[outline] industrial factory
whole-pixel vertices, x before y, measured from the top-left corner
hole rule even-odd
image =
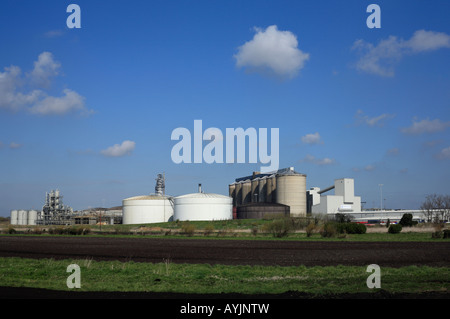
[[[200,183],[198,193],[187,194],[175,197],[165,195],[165,175],[159,174],[157,180],[154,194],[137,196],[129,198],[123,200],[123,224],[137,224],[166,222],[174,220],[184,221],[188,220],[192,221],[205,220],[224,220],[233,218],[232,211],[232,200],[230,197],[218,194],[208,193],[203,193]]]
[[[112,209],[96,208],[79,211],[75,211],[69,206],[63,204],[62,196],[59,190],[53,190],[46,193],[45,202],[41,211],[33,210],[11,210],[10,221],[11,225],[38,225],[42,226],[57,225],[95,224],[100,223],[114,224],[121,223],[122,217],[122,210],[117,207]]]
[[[233,199],[233,203],[236,213],[236,218],[240,219],[245,218],[260,218],[267,214],[297,217],[303,217],[307,215],[306,194],[306,175],[297,172],[291,167],[272,173],[268,173],[262,174],[258,172],[254,172],[251,176],[237,178],[234,183],[229,185],[229,196]]]
[[[323,189],[316,187],[306,188],[306,175],[295,171],[293,166],[268,173],[254,172],[250,175],[236,178],[234,182],[228,185],[229,196],[203,192],[201,184],[199,184],[197,193],[174,196],[167,195],[165,191],[165,174],[158,174],[154,193],[135,196],[122,200],[122,206],[111,208],[93,208],[75,212],[71,207],[64,205],[59,190],[54,190],[46,194],[45,202],[41,211],[33,210],[11,210],[11,225],[66,225],[89,224],[145,224],[175,221],[207,221],[237,219],[258,219],[266,217],[283,217],[334,216],[339,213],[351,216],[355,221],[364,222],[370,221],[376,223],[389,219],[393,221],[400,218],[404,212],[413,213],[415,220],[423,221],[423,211],[361,211],[361,197],[355,195],[354,179],[348,178],[335,179],[334,184]],[[325,194],[334,189],[334,194]]]

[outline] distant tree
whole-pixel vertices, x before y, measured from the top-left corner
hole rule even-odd
[[[335,213],[335,221],[339,223],[346,223],[351,222],[351,221],[353,218],[353,216],[346,214],[341,213],[337,213],[336,215]]]
[[[400,233],[402,229],[402,226],[399,224],[393,224],[389,226],[388,231],[389,233],[393,234]]]
[[[420,208],[424,213],[428,223],[433,222],[434,206],[434,198],[438,195],[434,194],[432,195],[427,195],[425,200],[422,204]]]
[[[420,208],[424,213],[427,219],[427,222],[434,222],[436,223],[450,220],[450,195],[444,195],[430,194],[432,195],[427,195],[425,200],[422,204]]]
[[[409,213],[404,213],[399,223],[401,225],[404,227],[408,227],[413,226],[417,224],[417,222],[413,221],[413,215]]]

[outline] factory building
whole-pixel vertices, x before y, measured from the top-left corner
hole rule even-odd
[[[229,185],[229,194],[233,201],[233,205],[237,212],[244,210],[251,210],[253,215],[269,214],[279,214],[286,215],[286,208],[281,206],[271,204],[279,204],[289,207],[289,215],[293,217],[303,217],[307,215],[306,194],[306,175],[296,172],[293,167],[278,170],[275,172],[262,174],[254,171],[253,175],[239,178],[233,183]],[[244,216],[244,214],[239,214],[239,216]],[[260,213],[256,213],[259,209]],[[267,205],[260,205],[263,203]],[[254,208],[251,208],[253,204]]]
[[[318,187],[314,187],[308,190],[308,211],[313,215],[334,215],[338,213],[356,214],[361,213],[361,197],[354,195],[354,180],[350,178],[343,178],[341,179],[336,179],[333,185],[322,190]],[[333,189],[334,189],[334,195],[322,195],[325,193]]]
[[[53,190],[49,193],[46,193],[46,201],[41,212],[37,221],[37,225],[67,225],[71,224],[71,219],[73,216],[73,209],[70,207],[63,204],[63,196],[61,195],[59,190]]]
[[[68,225],[72,223],[71,220],[73,216],[73,210],[71,207],[64,205],[62,199],[63,197],[58,190],[52,190],[51,192],[47,192],[44,207],[43,205],[42,211],[32,210],[11,210],[11,219],[10,221],[11,225]]]

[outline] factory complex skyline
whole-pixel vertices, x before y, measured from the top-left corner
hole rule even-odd
[[[153,193],[157,174],[165,173],[166,195],[173,196],[195,193],[200,182],[205,192],[226,195],[236,176],[247,176],[251,172],[289,167],[306,176],[306,190],[315,187],[326,188],[341,179],[351,179],[362,208],[418,209],[428,194],[450,194],[450,29],[448,1],[347,1],[343,4],[335,1],[223,1],[117,2],[75,1],[80,10],[79,27],[69,28],[67,2],[5,1],[0,4],[0,127],[0,216],[9,216],[12,209],[42,210],[46,191],[57,189],[64,193],[64,203],[77,210],[93,207],[121,206],[123,199]],[[369,28],[367,8],[372,2],[378,4],[381,18],[380,28]],[[250,133],[245,145],[229,143],[230,131]]]

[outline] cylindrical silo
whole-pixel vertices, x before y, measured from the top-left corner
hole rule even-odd
[[[258,188],[259,194],[258,198],[258,202],[263,203],[266,201],[267,185],[267,178],[265,177],[263,177],[259,179]]]
[[[229,220],[233,218],[232,205],[232,198],[224,195],[203,193],[194,193],[175,197],[174,200],[174,220],[187,221],[216,220]]]
[[[268,203],[272,203],[272,178],[271,176],[267,176],[266,181],[266,193],[265,202]]]
[[[233,200],[233,206],[236,206],[236,183],[231,183],[233,184],[229,184],[229,195]]]
[[[254,178],[251,182],[251,202],[253,203],[258,202],[259,198],[259,178]]]
[[[276,187],[276,191],[277,203],[278,203],[290,206],[290,215],[293,217],[302,217],[306,216],[306,175],[297,173],[290,169],[288,172],[281,174],[277,174]]]
[[[142,196],[137,196],[125,199],[122,201],[123,205],[123,224],[136,224],[157,223],[171,221],[174,215],[173,204],[168,196],[146,195]]]
[[[270,178],[271,178],[271,185],[272,183],[271,194],[272,196],[271,201],[272,203],[276,203],[277,201],[276,193],[277,185],[277,179],[276,174],[272,174]]]
[[[13,225],[17,225],[18,223],[18,211],[16,210],[11,210],[10,220],[10,224]]]
[[[36,210],[32,210],[28,211],[27,221],[27,225],[36,225],[37,215],[38,214]]]
[[[242,202],[241,204],[243,205],[247,203],[251,202],[251,181],[249,180],[245,180],[242,185]]]
[[[236,185],[235,193],[236,195],[236,206],[238,206],[242,204],[242,189],[243,183],[241,182],[237,182]]]
[[[18,213],[18,225],[26,225],[27,223],[27,221],[28,215],[26,210],[19,210]]]

